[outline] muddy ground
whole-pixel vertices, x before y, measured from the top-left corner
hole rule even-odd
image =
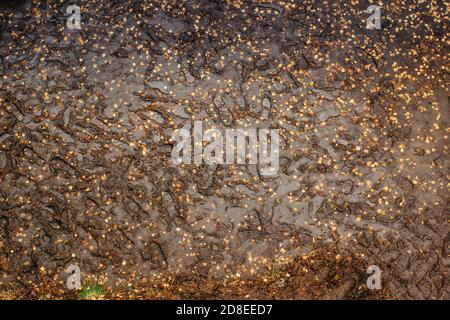
[[[390,1],[382,6],[382,29],[366,30],[368,1],[273,1],[96,1],[20,1],[2,4],[0,18],[0,284],[3,298],[77,298],[77,292],[67,289],[65,268],[72,264],[80,266],[83,281],[90,279],[103,285],[109,298],[449,299],[450,235],[449,231],[448,100],[448,5],[441,1]],[[173,131],[195,120],[217,128],[269,128],[281,130],[280,170],[274,177],[261,176],[259,165],[172,165]],[[367,267],[377,265],[383,273],[380,291],[366,288]],[[67,29],[67,6],[76,3],[81,9],[81,30]]]

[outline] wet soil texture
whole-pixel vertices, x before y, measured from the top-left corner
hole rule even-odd
[[[330,298],[381,297],[416,299],[449,299],[450,235],[449,231],[448,100],[448,4],[443,1],[386,1],[381,5],[381,29],[366,29],[369,1],[119,1],[21,1],[1,4],[0,29],[0,286],[38,297],[46,285],[56,289],[54,297],[67,295],[65,267],[79,265],[83,279],[93,278],[111,291],[145,289],[152,298],[164,291],[166,297],[287,297],[270,293],[273,287],[293,298]],[[261,176],[258,165],[174,165],[171,160],[173,131],[198,119],[206,127],[280,129],[280,168],[276,176]],[[371,264],[381,268],[382,290],[366,289],[367,269]],[[68,5],[80,6],[81,30],[68,29]],[[230,285],[234,292],[218,290]]]

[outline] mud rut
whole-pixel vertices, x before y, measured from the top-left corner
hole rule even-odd
[[[380,298],[380,293],[365,290],[366,267],[373,264],[382,268],[383,297],[449,299],[448,150],[448,97],[444,83],[448,80],[447,7],[440,1],[417,4],[392,0],[383,9],[382,30],[365,30],[366,4],[335,3],[319,6],[313,2],[268,4],[246,1],[77,1],[82,10],[82,31],[65,30],[67,4],[54,1],[24,2],[20,5],[1,7],[0,75],[0,287],[34,297],[49,291],[55,298],[66,295],[64,267],[79,264],[84,278],[93,277],[115,292],[141,288],[147,297],[162,295],[190,297],[251,297]],[[197,119],[220,128],[257,127],[281,129],[282,142],[279,174],[273,178],[262,177],[256,165],[172,166],[170,155],[174,142],[170,140],[173,130]]]

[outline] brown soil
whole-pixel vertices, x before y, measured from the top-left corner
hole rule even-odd
[[[449,231],[448,92],[448,4],[442,1],[390,1],[382,7],[382,30],[366,30],[367,3],[334,2],[318,7],[315,1],[275,1],[270,5],[261,1],[78,1],[82,15],[82,30],[76,31],[66,29],[66,5],[58,1],[22,1],[20,5],[0,7],[0,286],[3,298],[78,298],[78,293],[67,290],[65,268],[72,263],[80,267],[83,281],[91,279],[104,285],[107,298],[409,299],[449,299],[450,235]],[[173,131],[197,120],[220,129],[257,127],[281,130],[280,170],[275,177],[261,176],[259,165],[172,165]],[[377,265],[382,272],[382,290],[366,289],[367,266]]]

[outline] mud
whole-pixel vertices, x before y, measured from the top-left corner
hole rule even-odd
[[[450,250],[448,177],[448,39],[446,31],[448,6],[441,2],[391,1],[383,7],[382,30],[365,29],[367,3],[361,0],[357,5],[341,2],[318,6],[314,1],[267,3],[247,1],[80,1],[82,29],[77,31],[66,29],[66,3],[54,1],[25,2],[2,7],[0,49],[0,284],[5,292],[19,292],[18,297],[73,297],[65,285],[67,275],[63,270],[72,263],[81,267],[83,279],[93,278],[106,286],[111,298],[210,298],[449,299],[449,276]],[[273,177],[260,176],[258,165],[172,165],[173,131],[196,119],[220,129],[241,127],[281,129],[280,171]],[[366,289],[366,268],[376,264],[382,271],[382,291]]]

